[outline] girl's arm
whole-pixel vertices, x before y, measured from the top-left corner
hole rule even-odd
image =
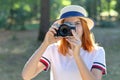
[[[78,67],[80,74],[81,75],[83,80],[101,80],[102,78],[102,71],[101,71],[97,69],[94,69],[93,67],[92,71],[89,71],[85,64],[80,55],[81,41],[79,38],[79,37],[76,32],[72,30],[73,35],[74,36],[66,39],[70,44],[71,44],[74,58]]]
[[[48,46],[49,45],[56,42],[61,39],[61,37],[57,37],[57,38],[53,35],[56,34],[56,30],[54,30],[59,28],[53,27],[55,28],[51,27],[47,33],[43,42],[36,52],[32,55],[25,65],[22,72],[22,78],[25,80],[31,80],[33,78],[39,73],[45,69],[45,66],[43,65],[44,64],[39,61],[42,55],[45,51]]]
[[[40,47],[39,49],[38,47],[38,49],[30,58],[25,65],[22,72],[22,78],[25,80],[30,80],[35,77],[38,73],[42,71],[45,67],[39,60],[42,54],[46,49],[48,45],[44,42],[43,42]]]
[[[101,80],[102,78],[102,71],[101,71],[97,69],[92,69],[92,71],[89,71],[82,59],[80,55],[79,56],[80,51],[80,47],[76,47],[74,50],[74,54],[73,52],[75,60],[77,64],[78,68],[83,80]]]

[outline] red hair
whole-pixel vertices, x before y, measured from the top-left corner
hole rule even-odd
[[[94,38],[88,27],[87,22],[83,19],[80,18],[81,23],[83,30],[82,41],[82,45],[83,49],[89,51],[87,52],[91,52],[94,48],[95,41],[94,43]],[[59,52],[65,56],[68,52],[69,47],[70,49],[70,44],[67,42],[65,38],[64,37],[61,41],[60,39],[60,44],[58,48]],[[63,21],[64,23],[64,20]]]

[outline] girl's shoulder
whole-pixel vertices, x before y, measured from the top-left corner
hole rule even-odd
[[[54,44],[51,44],[47,47],[52,48],[57,48],[58,44],[57,46],[57,43],[52,43]]]
[[[90,54],[94,54],[98,53],[105,50],[104,49],[104,48],[100,46],[95,46],[91,52],[87,52],[89,51],[85,50],[82,48],[81,49],[82,52]]]
[[[105,49],[101,46],[95,46],[95,49],[93,50],[98,51],[103,51]]]
[[[52,43],[54,44],[51,44],[47,47],[48,49],[53,51],[58,49],[58,47],[57,43]]]
[[[103,54],[104,56],[105,52],[105,51],[103,47],[101,46],[96,46],[93,51],[92,53],[95,54],[100,55],[98,54]]]

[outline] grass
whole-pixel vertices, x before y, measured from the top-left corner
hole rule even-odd
[[[37,30],[33,30],[31,31],[14,32],[4,31],[0,31],[0,38],[1,36],[0,41],[0,80],[22,80],[21,76],[21,72],[23,68],[24,65],[28,59],[34,52],[40,44],[41,43],[36,41],[37,35]],[[47,74],[44,72],[42,73],[41,73],[40,77],[37,77],[33,80],[38,80],[39,78],[44,79],[43,75],[44,76],[50,74],[48,72]],[[50,77],[45,77],[45,80],[46,80]],[[16,38],[13,38],[14,37]]]
[[[20,31],[16,32],[4,31],[5,30],[1,31],[0,32],[0,66],[0,80],[22,80],[21,76],[21,72],[23,68],[24,65],[28,59],[34,52],[39,46],[40,44],[41,43],[36,41],[37,37],[37,30]],[[120,28],[94,28],[93,31],[95,35],[96,40],[100,45],[104,47],[106,52],[107,70],[108,74],[103,77],[103,80],[119,80],[120,78],[120,59],[119,60],[120,54],[120,34]],[[49,73],[43,72],[34,79],[32,80],[49,80]]]

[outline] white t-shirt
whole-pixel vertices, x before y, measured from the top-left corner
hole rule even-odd
[[[79,71],[76,63],[73,56],[71,55],[67,55],[65,56],[59,53],[58,50],[57,44],[55,44],[57,43],[53,44],[49,46],[48,47],[40,59],[40,63],[41,62],[47,67],[43,70],[47,71],[50,67],[50,80],[82,80],[82,78]],[[80,55],[85,63],[88,69],[91,71],[92,68],[96,68],[101,70],[103,73],[104,75],[106,72],[106,67],[105,56],[105,52],[103,48],[98,46],[94,51],[90,53],[85,50],[82,47],[80,50]]]

